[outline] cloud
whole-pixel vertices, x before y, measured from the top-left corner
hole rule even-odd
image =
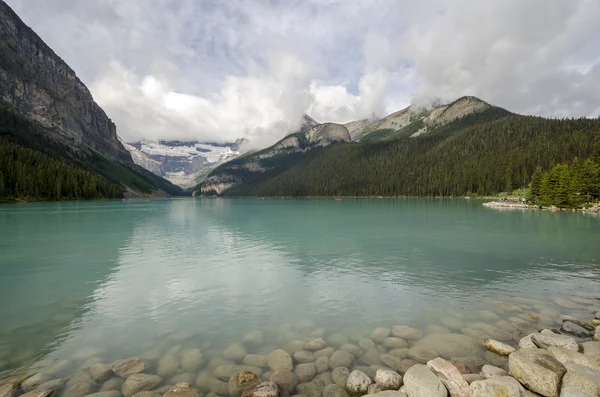
[[[118,132],[127,140],[150,139],[193,139],[208,141],[230,141],[243,136],[259,147],[273,142],[295,129],[306,111],[317,120],[344,122],[376,115],[383,116],[413,103],[426,103],[437,99],[452,100],[461,95],[475,95],[513,111],[551,116],[600,115],[600,3],[594,0],[562,2],[503,0],[476,2],[465,0],[436,0],[425,3],[412,0],[352,0],[278,0],[267,2],[236,0],[221,2],[210,0],[130,0],[125,2],[109,0],[8,0],[9,5],[74,69],[117,125]]]

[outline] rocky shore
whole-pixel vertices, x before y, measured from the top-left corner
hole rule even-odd
[[[405,325],[375,328],[367,335],[353,335],[337,332],[331,333],[309,320],[282,326],[276,341],[272,341],[269,333],[257,330],[249,333],[239,342],[220,350],[183,343],[167,349],[156,348],[137,356],[107,362],[99,348],[84,347],[71,358],[0,380],[0,397],[247,397],[355,397],[374,394],[378,397],[503,397],[516,396],[577,397],[600,396],[600,296],[578,293],[568,299],[560,298],[551,303],[519,298],[513,302],[495,301],[491,310],[480,310],[475,313],[479,321],[468,322],[460,315],[449,315],[421,330]],[[565,313],[578,313],[577,318]],[[277,341],[282,345],[273,347]]]
[[[499,201],[484,202],[482,205],[486,207],[500,209],[525,209],[542,210],[563,211],[567,211],[589,213],[597,214],[600,213],[600,207],[596,205],[589,207],[575,209],[571,208],[547,207],[522,203],[507,202]]]

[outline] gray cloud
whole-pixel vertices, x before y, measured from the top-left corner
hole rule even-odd
[[[413,103],[424,103],[436,98],[450,100],[469,93],[514,111],[551,116],[600,115],[600,3],[594,0],[563,2],[500,0],[477,2],[465,0],[438,0],[425,3],[412,0],[347,1],[323,0],[293,1],[141,0],[8,0],[9,5],[75,70],[118,127],[118,132],[127,140],[168,138],[228,141],[243,136],[260,146],[271,143],[296,127],[305,111],[320,121],[345,121],[389,113]]]

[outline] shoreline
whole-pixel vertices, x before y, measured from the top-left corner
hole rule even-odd
[[[576,212],[596,214],[600,214],[600,206],[593,206],[589,208],[563,208],[551,206],[551,207],[542,206],[519,203],[506,202],[498,201],[492,201],[490,202],[486,202],[482,204],[485,207],[499,209],[507,209],[530,210],[542,210],[549,211],[572,212]]]

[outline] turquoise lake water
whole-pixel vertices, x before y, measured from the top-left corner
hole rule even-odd
[[[374,328],[405,324],[427,333],[449,332],[467,334],[483,321],[511,331],[511,322],[520,333],[559,322],[561,313],[589,319],[593,310],[600,310],[600,301],[592,298],[600,292],[600,217],[590,215],[533,211],[499,211],[482,207],[481,201],[420,199],[342,200],[175,199],[31,204],[0,206],[0,373],[49,367],[65,360],[73,370],[88,360],[109,362],[124,357],[196,347],[215,356],[253,330],[263,331],[265,342],[256,352],[264,355],[294,339],[342,333],[352,341],[369,335]],[[518,325],[531,312],[541,314],[544,324]],[[505,301],[520,305],[517,311],[507,311],[493,301]],[[453,326],[449,318],[460,321],[461,327]]]

